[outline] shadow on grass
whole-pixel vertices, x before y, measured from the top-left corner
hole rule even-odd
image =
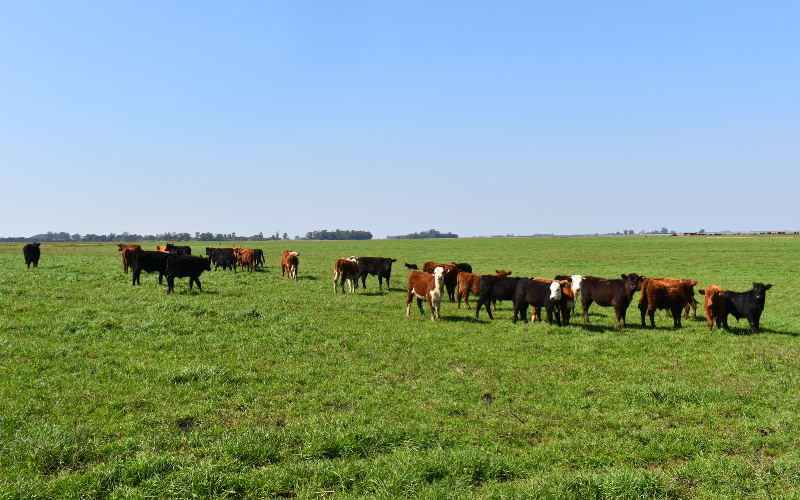
[[[319,278],[312,276],[298,276],[298,280],[306,280],[317,281]]]

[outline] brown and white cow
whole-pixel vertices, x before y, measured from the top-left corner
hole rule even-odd
[[[698,293],[704,296],[703,305],[705,311],[707,323],[710,331],[713,330],[713,326],[715,321],[718,329],[723,328],[726,318],[726,300],[722,288],[716,285],[712,285],[704,289],[698,289]]]
[[[457,285],[457,275],[462,272],[460,268],[453,264],[445,264],[428,261],[423,264],[423,271],[432,275],[436,267],[442,267],[444,270],[444,284],[450,302],[455,302],[455,292]]]
[[[479,279],[481,275],[466,272],[462,272],[457,275],[457,308],[460,309],[460,304],[462,297],[466,305],[467,309],[471,309],[468,300],[470,293],[477,295],[479,294]],[[495,270],[495,274],[487,274],[493,276],[507,276],[512,274],[512,271],[499,270]],[[496,311],[496,303],[493,302],[493,310]]]
[[[572,286],[572,280],[553,280],[545,278],[540,278],[538,277],[533,280],[550,284],[555,283],[559,283],[561,286],[561,296],[559,306],[561,318],[564,325],[569,325],[569,321],[571,313],[574,309],[576,297],[575,296],[575,292]],[[541,307],[533,307],[532,322],[535,323],[537,319],[541,322]]]
[[[128,273],[128,269],[133,267],[133,262],[134,252],[141,249],[141,246],[137,244],[118,244],[118,251],[122,252],[122,258],[124,273],[126,274]]]
[[[358,285],[359,266],[357,257],[353,256],[347,258],[341,258],[336,261],[334,267],[334,292],[338,294],[337,287],[340,281],[341,284],[342,292],[345,293],[345,281],[348,281],[350,293],[354,293]]]
[[[427,299],[431,312],[431,317],[432,321],[440,317],[440,308],[443,295],[444,277],[445,271],[443,267],[439,266],[434,269],[432,274],[416,270],[412,271],[409,277],[407,291],[407,317],[410,317],[410,311],[412,298],[416,296],[421,315],[425,316],[422,304],[422,299]]]
[[[298,252],[287,250],[283,250],[281,260],[281,266],[282,276],[286,275],[290,279],[297,281],[297,271],[299,262],[298,257]]]
[[[695,292],[693,287],[697,285],[698,281],[680,280],[644,280],[641,287],[641,295],[639,305],[642,322],[642,326],[646,326],[645,321],[645,313],[649,314],[651,327],[655,327],[654,317],[656,309],[666,309],[671,312],[675,328],[681,328],[681,318],[683,310],[690,301]]]

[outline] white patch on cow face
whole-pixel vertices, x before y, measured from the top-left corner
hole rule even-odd
[[[354,262],[357,262],[358,258],[354,256],[352,256],[346,259],[346,260]]]
[[[556,281],[550,282],[550,300],[560,300],[562,295],[561,284]]]
[[[582,279],[583,279],[581,275],[576,274],[571,277],[572,281],[571,282],[571,286],[573,291],[576,292],[580,291],[581,287]]]

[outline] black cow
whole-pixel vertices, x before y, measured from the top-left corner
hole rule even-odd
[[[418,270],[418,266],[416,264],[412,264],[404,263],[405,267],[410,270]]]
[[[452,264],[459,268],[462,272],[473,273],[473,271],[471,265],[467,263],[458,263],[452,262]]]
[[[169,254],[186,255],[191,255],[191,248],[188,246],[177,246],[170,243],[165,244],[165,249]]]
[[[766,291],[770,289],[773,285],[753,282],[753,288],[746,292],[737,292],[728,290],[722,291],[726,299],[725,313],[723,322],[723,326],[726,330],[730,330],[727,323],[727,318],[730,313],[738,320],[742,318],[746,318],[751,328],[751,333],[759,333],[759,321],[765,305],[765,299]]]
[[[258,267],[260,265],[263,269],[265,262],[264,255],[262,249],[253,249],[255,262],[255,267]]]
[[[475,317],[478,318],[481,305],[486,304],[486,309],[490,319],[494,319],[490,309],[490,303],[494,301],[510,300],[514,301],[518,283],[521,278],[516,277],[514,278],[503,276],[480,275],[479,280],[479,295]]]
[[[148,273],[155,272],[159,272],[159,285],[162,284],[163,277],[166,273],[167,258],[171,255],[163,252],[153,251],[138,250],[134,252],[133,266],[133,285],[140,284],[140,275],[143,270]]]
[[[238,262],[235,256],[234,249],[232,248],[212,248],[206,247],[206,254],[214,264],[214,270],[216,271],[222,265],[223,270],[230,269],[234,270],[236,273],[236,266]]]
[[[589,323],[588,312],[590,305],[594,302],[603,307],[613,307],[616,314],[616,329],[624,328],[626,313],[635,292],[639,289],[644,276],[639,276],[635,272],[627,275],[621,274],[622,279],[607,279],[588,276],[584,277],[581,286],[581,299],[583,311],[584,323]]]
[[[358,274],[356,278],[356,288],[358,279],[361,279],[363,288],[366,289],[365,284],[367,274],[376,275],[379,281],[379,288],[382,292],[382,281],[385,277],[387,285],[387,290],[390,290],[389,279],[390,281],[392,263],[397,259],[374,257],[358,257]]]
[[[548,322],[551,326],[554,312],[558,326],[561,326],[561,315],[560,308],[562,296],[562,285],[557,281],[553,281],[549,283],[526,278],[521,278],[518,283],[516,293],[514,300],[514,314],[512,322],[516,324],[519,312],[521,312],[523,323],[527,323],[527,309],[529,305],[534,308],[544,307],[546,310]],[[533,319],[535,322],[535,313]]]
[[[168,284],[168,294],[174,290],[174,278],[190,277],[189,287],[191,291],[193,282],[196,282],[198,289],[202,291],[201,284],[199,278],[203,271],[211,271],[210,259],[197,256],[173,255],[169,255],[167,261],[166,273]]]
[[[27,267],[29,268],[32,263],[34,268],[37,268],[40,257],[40,247],[41,243],[35,242],[24,245],[22,249]]]

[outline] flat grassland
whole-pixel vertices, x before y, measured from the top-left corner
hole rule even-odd
[[[796,299],[800,237],[653,237],[243,243],[244,247],[264,249],[268,268],[254,272],[205,272],[202,292],[188,291],[188,279],[176,280],[176,293],[168,296],[155,275],[142,274],[142,287],[132,287],[115,246],[42,246],[40,269],[26,269],[19,243],[0,247],[0,498],[421,498],[800,498],[800,324]],[[427,260],[469,262],[478,274],[506,268],[516,276],[571,274],[617,277],[623,273],[698,279],[700,289],[712,284],[744,292],[755,281],[771,283],[759,335],[750,335],[746,320],[729,320],[734,332],[709,331],[702,317],[676,331],[663,310],[656,315],[657,329],[641,328],[636,293],[624,331],[613,330],[613,310],[592,305],[589,326],[582,325],[579,304],[571,327],[511,324],[512,303],[502,302],[494,320],[443,301],[442,322],[421,317],[414,303],[410,319],[405,317],[406,262],[420,264]],[[391,292],[379,292],[375,276],[353,295],[333,294],[333,262],[349,255],[395,257]],[[278,265],[284,247],[300,252],[299,282],[282,279]],[[193,243],[193,253],[203,255],[206,244]]]

